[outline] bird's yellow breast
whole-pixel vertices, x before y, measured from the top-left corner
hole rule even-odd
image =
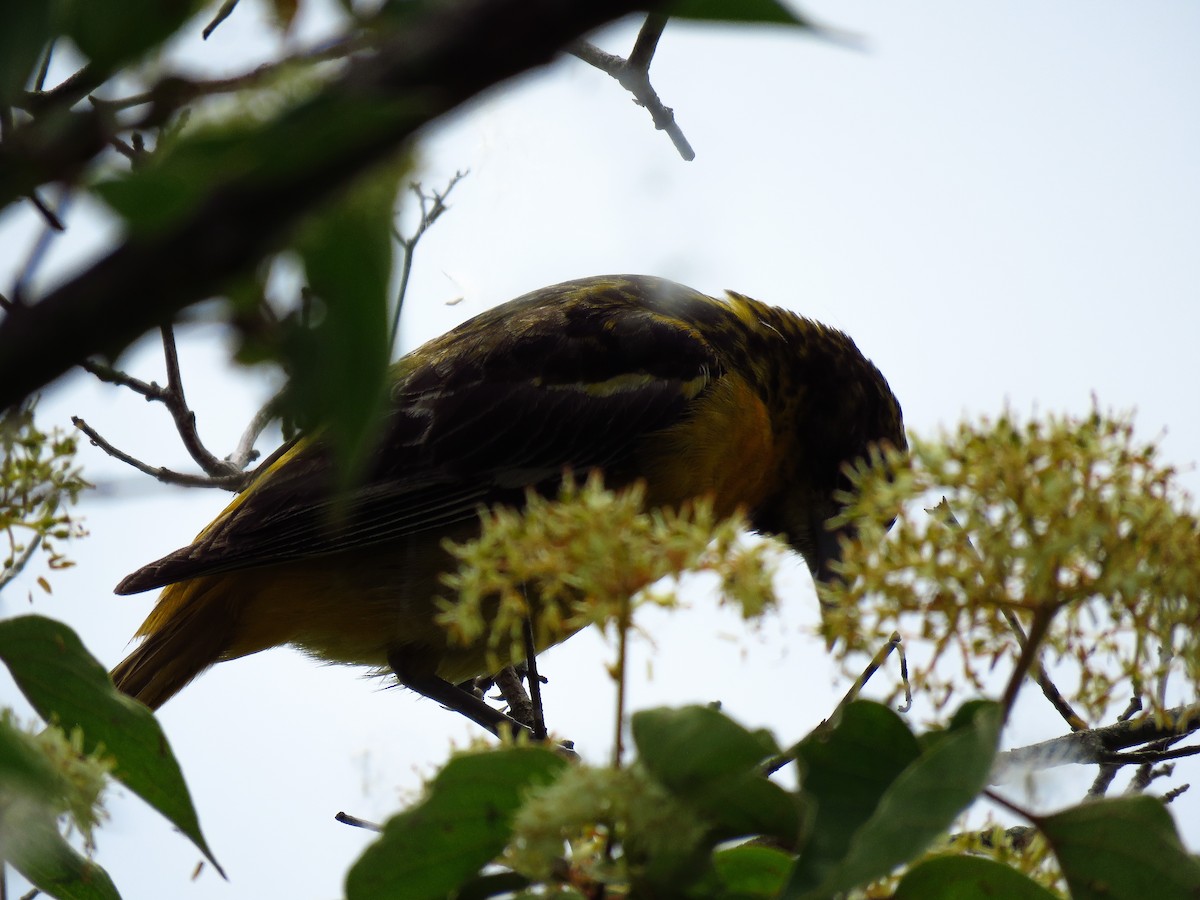
[[[746,380],[735,374],[728,374],[716,382],[710,390],[694,401],[694,411],[680,422],[647,439],[642,453],[648,506],[675,506],[699,496],[712,496],[717,516],[726,517],[739,508],[746,510],[757,506],[777,489],[779,447],[768,410],[760,397]]]

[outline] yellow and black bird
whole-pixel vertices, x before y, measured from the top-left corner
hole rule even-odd
[[[407,685],[450,706],[468,694],[453,685],[486,673],[484,647],[452,647],[434,617],[440,574],[452,564],[442,539],[466,540],[478,532],[480,505],[522,505],[528,488],[555,495],[567,468],[578,476],[599,468],[610,489],[644,481],[648,507],[676,506],[709,494],[720,516],[742,509],[756,530],[781,536],[805,558],[816,579],[827,579],[840,545],[824,523],[839,511],[834,492],[847,486],[843,464],[865,456],[873,442],[907,447],[899,404],[879,371],[844,333],[732,292],[722,301],[661,278],[610,275],[545,287],[477,316],[402,358],[394,367],[391,402],[381,438],[358,483],[340,494],[331,448],[317,436],[288,443],[262,466],[256,478],[191,544],[133,573],[116,588],[119,594],[166,588],[137,634],[145,639],[112,673],[119,689],[156,708],[213,664],[289,643],[322,660],[390,669]]]

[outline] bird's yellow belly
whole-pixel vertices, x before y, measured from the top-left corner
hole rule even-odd
[[[450,645],[445,632],[437,623],[437,596],[452,598],[438,576],[454,563],[443,550],[383,547],[229,574],[230,588],[239,594],[239,625],[223,658],[231,659],[287,643],[322,661],[388,670],[392,654],[399,654],[409,672],[433,673],[454,684],[491,672],[483,643],[466,646]]]

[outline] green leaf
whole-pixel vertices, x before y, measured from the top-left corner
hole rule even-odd
[[[104,668],[86,651],[77,635],[63,623],[32,614],[0,622],[0,659],[7,665],[17,685],[39,715],[69,731],[78,726],[84,736],[84,752],[91,753],[99,746],[117,762],[113,775],[162,814],[193,841],[218,870],[222,871],[207,845],[179,766],[156,719],[146,707],[117,691]]]
[[[814,27],[810,20],[794,12],[786,5],[775,0],[674,0],[664,11],[665,15],[675,18],[709,21],[724,23],[754,23],[776,25],[790,25],[808,28]]]
[[[552,782],[568,763],[555,753],[540,747],[513,747],[490,752],[460,756],[449,761],[428,787],[426,798],[419,805],[387,821],[381,837],[367,849],[349,871],[346,881],[346,900],[373,900],[380,897],[443,898],[474,876],[503,849],[510,836],[512,818],[530,788]]]
[[[388,296],[393,256],[392,222],[400,178],[408,166],[393,166],[391,173],[374,172],[336,202],[309,219],[298,231],[294,244],[304,264],[309,288],[322,309],[324,318],[313,328],[296,332],[288,368],[292,374],[288,400],[293,409],[299,406],[308,425],[322,424],[342,462],[342,474],[348,483],[372,442],[383,408],[390,351],[388,316]]]
[[[1150,897],[1160,900],[1193,900],[1200,895],[1200,860],[1188,854],[1183,846],[1170,815],[1160,800],[1147,796],[1132,796],[1088,802],[1035,821],[1055,852],[1068,884],[1072,900],[1139,900]]]
[[[630,724],[641,764],[667,790],[699,812],[712,825],[715,840],[750,835],[768,835],[790,845],[798,838],[800,817],[795,797],[757,772],[761,761],[778,753],[778,746],[767,733],[748,731],[715,709],[701,705],[674,709],[657,709],[635,713]]]
[[[797,746],[796,755],[801,768],[803,794],[815,801],[816,814],[792,881],[792,889],[810,888],[820,884],[844,857],[856,833],[873,815],[885,793],[899,775],[920,756],[919,743],[900,716],[886,706],[867,701],[856,701],[845,709],[840,721],[833,729],[819,728]]]
[[[6,807],[0,814],[0,838],[3,842],[4,859],[32,884],[43,892],[60,900],[119,900],[120,896],[110,877],[102,867],[80,855],[69,845],[56,828],[54,815],[44,810],[9,804],[10,798],[5,796]]]
[[[109,71],[159,45],[183,25],[200,5],[192,0],[58,0],[53,6],[60,32],[69,35],[82,52],[98,67]]]
[[[9,106],[29,81],[33,70],[52,35],[52,5],[47,2],[13,2],[0,4],[0,105]]]
[[[1010,867],[989,859],[965,856],[943,856],[926,861],[910,870],[901,881],[892,900],[1020,900],[1056,900],[1056,895]]]
[[[713,856],[713,863],[717,877],[722,887],[715,897],[775,898],[783,888],[795,861],[793,856],[776,848],[754,844],[743,844],[719,850]]]
[[[87,900],[108,900],[119,896],[107,873],[99,866],[74,851],[56,828],[56,818],[63,805],[63,795],[70,790],[62,775],[34,744],[34,738],[20,731],[5,715],[0,717],[0,859],[12,864],[30,883],[53,897]]]
[[[514,871],[507,870],[474,877],[463,883],[454,893],[454,900],[482,900],[499,895],[512,895],[531,885],[530,879]]]
[[[257,156],[251,129],[244,125],[198,131],[159,151],[146,164],[115,178],[95,184],[95,191],[127,224],[134,235],[151,235],[166,229],[194,211],[216,191],[222,182],[257,172],[269,167],[270,159]]]
[[[884,876],[925,849],[931,841],[948,828],[961,810],[971,803],[986,784],[1002,721],[1001,711],[995,703],[979,705],[970,721],[953,729],[899,773],[883,793],[871,816],[853,831],[844,856],[808,862],[809,847],[805,851],[784,896],[817,900]],[[888,753],[885,742],[896,732],[888,726],[876,736],[879,753]],[[819,804],[813,834],[820,834],[824,826]],[[847,791],[852,789],[852,778],[842,781]]]

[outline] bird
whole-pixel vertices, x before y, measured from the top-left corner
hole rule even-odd
[[[740,511],[755,532],[779,536],[803,557],[817,582],[834,579],[840,544],[854,526],[825,527],[842,508],[850,484],[847,467],[881,445],[907,449],[900,405],[882,374],[842,331],[731,291],[719,299],[657,276],[619,275],[579,279],[545,287],[483,312],[405,355],[390,370],[390,394],[379,437],[355,482],[345,488],[333,446],[320,432],[292,439],[264,461],[246,488],[189,545],[143,567],[119,582],[118,595],[163,588],[158,601],[135,635],[142,641],[111,673],[117,689],[156,709],[213,664],[289,644],[322,661],[367,666],[494,729],[499,713],[460,686],[488,673],[485,646],[452,646],[435,619],[441,574],[454,566],[444,540],[465,541],[479,534],[481,507],[522,507],[530,491],[553,497],[565,479],[599,471],[610,490],[641,483],[647,508],[678,508],[706,496],[722,518]]]

